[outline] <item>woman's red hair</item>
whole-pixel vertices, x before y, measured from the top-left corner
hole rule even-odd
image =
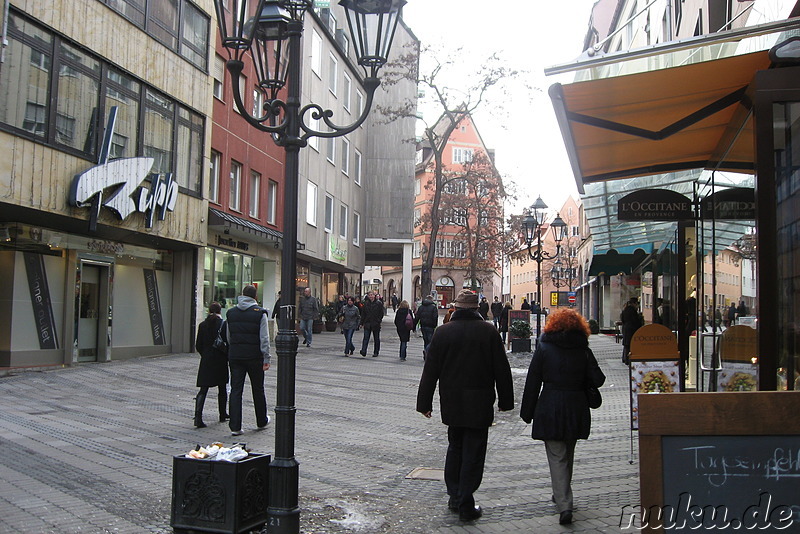
[[[544,333],[551,333],[569,331],[577,331],[583,333],[588,339],[590,332],[588,322],[584,317],[574,310],[570,308],[562,308],[550,314],[544,328]]]

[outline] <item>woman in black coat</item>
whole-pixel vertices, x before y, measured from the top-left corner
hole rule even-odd
[[[410,308],[408,301],[404,300],[399,303],[398,308],[396,312],[394,321],[400,341],[399,357],[401,361],[406,361],[407,349],[407,344],[410,339],[410,335],[411,331],[416,331],[415,324],[416,321],[413,313]],[[410,327],[407,324],[407,317],[411,316]]]
[[[512,306],[510,302],[506,302],[501,311],[500,318],[500,326],[499,331],[502,335],[502,339],[505,344],[506,341],[507,333],[509,329],[509,313],[512,309]]]
[[[217,335],[223,322],[221,315],[221,306],[214,301],[209,307],[209,314],[205,320],[199,324],[195,347],[201,356],[196,385],[201,389],[195,398],[194,426],[200,428],[207,427],[202,418],[203,409],[207,394],[210,387],[218,387],[219,421],[223,422],[229,419],[227,412],[227,404],[228,362],[227,355],[215,348],[213,342]]]
[[[550,470],[554,501],[560,515],[559,522],[563,524],[572,523],[573,499],[571,485],[575,447],[578,439],[587,439],[590,433],[591,419],[585,388],[590,384],[598,388],[604,384],[605,377],[588,345],[589,329],[588,322],[572,308],[562,308],[552,314],[548,320],[533,356],[528,373],[520,411],[521,418],[527,423],[533,422],[532,438],[544,441]]]

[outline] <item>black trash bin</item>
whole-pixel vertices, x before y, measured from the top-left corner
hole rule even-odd
[[[179,455],[173,457],[172,502],[171,525],[176,532],[194,531],[237,534],[261,528],[267,520],[270,454],[250,453],[247,458],[234,462],[195,459]]]

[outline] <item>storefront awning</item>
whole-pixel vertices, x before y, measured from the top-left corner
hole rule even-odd
[[[752,172],[754,165],[752,122],[749,112],[746,91],[756,71],[768,68],[771,64],[766,50],[752,53],[677,67],[574,83],[566,85],[555,84],[549,89],[579,190],[584,193],[584,184],[621,178],[660,174],[691,169],[711,169],[739,172]]]
[[[269,228],[228,213],[209,207],[209,220],[208,224],[209,228],[220,227],[227,229],[233,228],[265,238],[270,241],[282,241],[283,236],[281,232]]]

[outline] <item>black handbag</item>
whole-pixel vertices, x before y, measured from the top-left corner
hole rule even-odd
[[[602,396],[598,388],[592,385],[588,382],[589,378],[588,367],[589,358],[588,353],[586,354],[587,360],[587,368],[586,379],[585,392],[589,407],[592,409],[598,409],[602,404]]]
[[[224,335],[223,330],[226,324],[224,320],[221,324],[216,336],[212,344],[214,348],[227,355],[228,351],[228,343]]]

